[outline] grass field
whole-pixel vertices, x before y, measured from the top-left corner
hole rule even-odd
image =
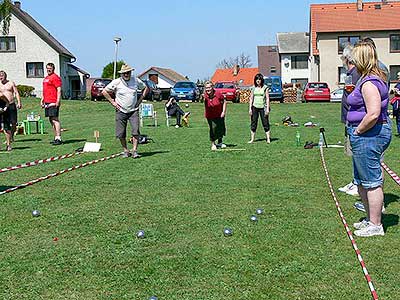
[[[202,299],[292,299],[335,299],[356,300],[372,298],[356,256],[339,217],[324,176],[318,150],[296,147],[296,128],[281,126],[281,119],[289,113],[299,125],[311,120],[325,127],[328,144],[343,141],[343,126],[339,123],[340,104],[273,104],[271,115],[272,144],[268,145],[262,140],[249,146],[249,120],[246,104],[228,104],[226,142],[230,149],[246,149],[242,151],[210,151],[207,125],[203,117],[203,105],[190,103],[191,128],[166,128],[162,104],[156,104],[159,115],[159,125],[156,129],[146,122],[142,132],[153,138],[155,143],[140,146],[141,160],[118,158],[70,172],[0,197],[0,299],[146,299],[155,294],[161,300]],[[0,152],[0,168],[33,160],[72,152],[86,141],[93,141],[93,130],[99,130],[103,151],[1,174],[1,190],[65,168],[122,151],[114,136],[114,115],[112,107],[104,102],[64,101],[61,115],[65,145],[51,146],[52,133],[46,123],[46,135],[17,136],[12,153]],[[381,300],[400,299],[399,261],[399,187],[386,175],[385,191],[386,213],[383,219],[387,235],[367,239],[357,238],[357,242]],[[351,161],[340,149],[328,148],[325,152],[328,167],[335,189],[351,181]],[[338,197],[347,221],[351,224],[364,215],[352,207],[356,198],[338,192]],[[394,138],[384,161],[400,174],[399,155],[400,138]],[[307,128],[300,126],[302,145],[307,140],[318,141],[319,128]],[[31,111],[38,111],[38,100],[26,100],[19,118]],[[266,211],[256,224],[248,220],[258,207]],[[233,236],[224,238],[223,229],[226,225],[234,230]],[[136,239],[136,231],[145,229],[146,239]],[[41,210],[42,216],[34,219],[30,213],[35,209]],[[264,138],[260,126],[256,137]]]

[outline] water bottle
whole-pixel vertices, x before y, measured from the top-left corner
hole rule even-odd
[[[296,146],[300,146],[301,144],[300,133],[298,129],[296,132]]]
[[[323,133],[321,132],[320,132],[318,145],[319,147],[323,147],[324,143]]]

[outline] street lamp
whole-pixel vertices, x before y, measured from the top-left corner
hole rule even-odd
[[[121,38],[119,37],[114,37],[113,41],[115,42],[115,56],[113,72],[113,79],[115,79],[116,75],[117,60],[118,50],[118,44],[121,40]]]

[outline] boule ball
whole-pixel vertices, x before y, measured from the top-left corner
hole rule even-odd
[[[258,220],[257,216],[253,215],[250,217],[250,220],[253,222],[257,222]]]
[[[151,300],[158,300],[158,297],[156,296],[152,296],[148,299]]]
[[[145,234],[144,230],[139,230],[136,235],[138,239],[139,238],[141,239],[145,238]]]
[[[257,216],[258,215],[262,215],[264,212],[264,210],[260,208],[259,207],[256,211]]]
[[[189,106],[189,104],[186,103],[185,106],[187,109]]]
[[[233,234],[233,230],[230,228],[224,228],[223,232],[224,234],[224,236],[232,236]]]
[[[39,217],[41,214],[39,210],[33,210],[32,212],[32,216],[35,217]]]

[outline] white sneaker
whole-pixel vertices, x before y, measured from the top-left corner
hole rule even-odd
[[[350,183],[342,187],[338,188],[338,191],[342,192],[346,192],[353,186],[355,185],[351,182]]]
[[[354,233],[356,236],[363,237],[369,237],[379,235],[384,236],[385,232],[384,234],[383,226],[381,225],[374,225],[373,223],[369,222],[367,222],[367,226],[364,227],[364,228],[354,231]]]
[[[366,217],[364,218],[359,222],[354,223],[353,226],[354,228],[358,230],[364,228],[368,226],[368,221]]]
[[[355,196],[359,196],[358,189],[357,185],[355,185],[353,184],[345,193],[349,195]]]
[[[222,149],[226,148],[227,147],[224,143],[220,143],[216,145],[218,147]]]

